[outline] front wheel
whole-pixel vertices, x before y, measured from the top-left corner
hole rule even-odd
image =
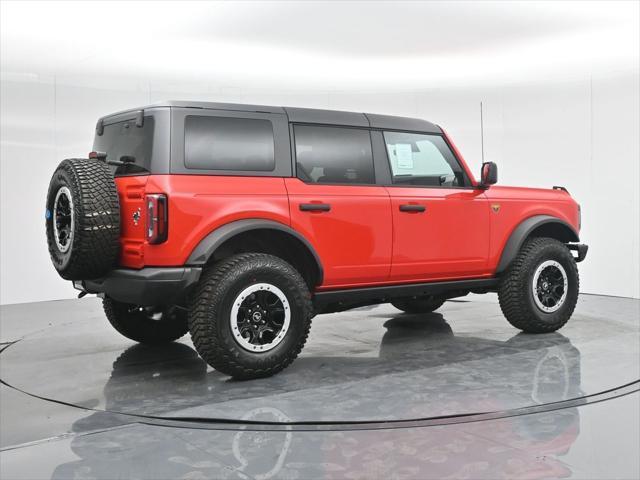
[[[155,307],[147,307],[119,302],[108,297],[103,300],[103,307],[108,320],[115,329],[122,335],[137,342],[147,344],[160,344],[174,341],[185,335],[188,330],[186,309],[177,306]]]
[[[284,369],[297,357],[306,341],[309,332],[312,314],[311,298],[307,285],[297,270],[280,258],[270,255],[258,253],[246,253],[232,256],[206,269],[191,300],[189,315],[189,328],[194,346],[203,359],[215,369],[238,379],[246,379],[270,376]]]
[[[553,332],[564,326],[571,316],[576,306],[579,290],[579,276],[576,262],[568,248],[560,241],[550,238],[539,237],[528,240],[510,266],[501,282],[498,293],[501,310],[509,322],[515,327],[529,333],[540,333]]]

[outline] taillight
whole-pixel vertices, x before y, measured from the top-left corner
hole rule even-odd
[[[146,200],[147,212],[146,235],[148,243],[153,244],[158,244],[166,241],[168,233],[168,203],[166,195],[162,194],[146,194]]]

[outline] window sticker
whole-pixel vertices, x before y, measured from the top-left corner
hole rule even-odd
[[[399,169],[413,169],[413,160],[411,144],[395,144],[395,151]]]

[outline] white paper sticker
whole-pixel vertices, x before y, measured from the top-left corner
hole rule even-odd
[[[395,151],[399,169],[413,169],[413,164],[412,151],[411,144],[395,144]]]

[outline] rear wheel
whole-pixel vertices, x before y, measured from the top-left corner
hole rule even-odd
[[[206,269],[192,298],[189,314],[189,327],[194,346],[203,359],[216,370],[239,379],[245,379],[270,376],[285,368],[297,357],[306,341],[311,324],[312,308],[309,290],[301,275],[290,264],[275,256],[256,253],[246,253],[232,256]]]
[[[446,299],[438,296],[427,296],[423,297],[406,299],[399,299],[390,303],[396,308],[405,312],[414,314],[419,313],[427,313],[435,311],[445,303]]]
[[[515,327],[530,333],[543,333],[558,330],[569,320],[575,308],[579,292],[579,276],[575,259],[567,247],[560,241],[550,238],[539,237],[528,240],[516,257],[505,274],[498,291],[501,310],[509,322]]]
[[[158,344],[170,342],[178,339],[187,333],[188,329],[186,309],[177,306],[147,307],[119,302],[106,297],[103,301],[103,307],[108,320],[115,329],[122,335],[137,342],[148,344]]]

